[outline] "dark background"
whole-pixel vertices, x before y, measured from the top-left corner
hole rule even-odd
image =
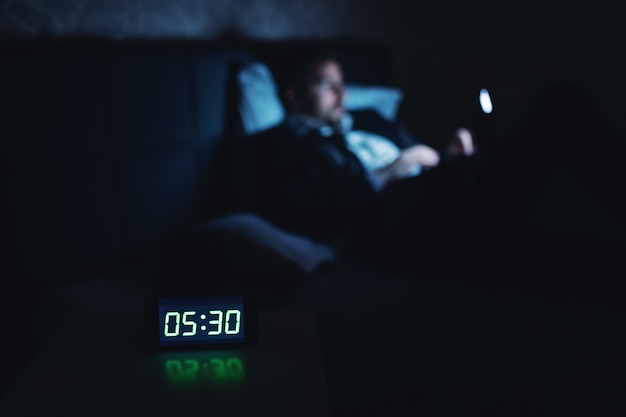
[[[35,37],[45,36],[64,37],[92,36],[116,39],[215,39],[231,33],[262,40],[354,38],[366,38],[389,47],[392,51],[396,84],[407,93],[402,113],[415,129],[428,135],[437,135],[442,123],[464,122],[463,114],[459,115],[459,93],[466,102],[474,99],[477,86],[488,86],[506,91],[499,99],[500,125],[504,124],[532,89],[546,80],[569,77],[584,85],[622,130],[626,130],[624,97],[626,93],[624,78],[626,67],[621,53],[626,32],[622,20],[626,10],[626,2],[619,0],[573,2],[564,0],[501,2],[485,0],[463,1],[351,0],[210,0],[160,0],[0,0],[0,33],[4,36]],[[464,81],[464,90],[452,83],[452,79]]]
[[[263,41],[360,39],[388,48],[392,58],[393,83],[406,93],[399,115],[414,132],[433,145],[442,145],[454,128],[474,122],[478,111],[477,96],[479,88],[488,87],[492,93],[496,110],[489,118],[496,128],[502,131],[536,88],[551,80],[571,79],[582,85],[623,134],[626,130],[626,91],[624,51],[626,2],[615,0],[575,2],[561,0],[512,2],[481,0],[462,2],[458,0],[435,1],[381,0],[179,0],[175,1],[139,0],[0,0],[0,37],[37,40],[43,38],[78,39],[89,37],[123,42],[133,40],[198,40],[218,41],[234,37]],[[560,228],[613,233],[614,225],[599,217],[597,207],[582,201],[575,185],[562,178],[557,181],[555,198],[545,206],[541,223]],[[594,138],[589,138],[589,146],[594,146]]]
[[[479,88],[488,87],[493,92],[496,109],[493,120],[497,128],[502,129],[531,93],[546,81],[564,78],[574,79],[585,88],[622,132],[626,132],[626,90],[624,52],[626,2],[622,0],[566,1],[464,1],[354,0],[0,0],[0,37],[30,39],[91,37],[119,40],[217,40],[233,36],[269,41],[301,39],[367,39],[387,47],[392,53],[394,83],[406,93],[401,115],[413,130],[434,141],[442,140],[449,129],[470,120]],[[552,226],[610,230],[614,225],[600,218],[594,223],[588,219],[598,216],[597,209],[575,199],[576,188],[564,179],[554,201],[559,203],[543,213]],[[12,346],[8,356],[12,367],[1,382],[5,388],[18,373],[33,347],[29,338]],[[33,291],[38,290],[29,280],[23,284]],[[572,202],[581,204],[576,211],[570,211]],[[589,138],[589,146],[593,146],[594,138]]]

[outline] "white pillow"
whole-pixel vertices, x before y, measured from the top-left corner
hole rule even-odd
[[[268,129],[282,122],[285,116],[285,112],[279,97],[275,83],[271,73],[265,64],[259,63],[252,63],[241,70],[238,75],[238,81],[240,89],[240,94],[238,108],[242,121],[245,133],[249,135]]]
[[[371,109],[376,110],[382,117],[391,122],[395,121],[398,109],[403,97],[402,91],[396,88],[391,87],[363,85],[356,85],[346,84],[346,91],[345,106],[348,111],[354,110]]]
[[[257,62],[248,65],[241,70],[237,76],[240,89],[240,96],[238,106],[245,133],[251,135],[272,127],[282,122],[285,116],[285,110],[280,99],[274,79],[269,69],[264,63]],[[403,96],[402,90],[391,87],[347,84],[345,106],[348,111],[354,110],[371,109],[375,110],[383,117],[389,121],[394,121]]]

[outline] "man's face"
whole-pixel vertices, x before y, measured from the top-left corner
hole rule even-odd
[[[343,104],[345,93],[343,81],[343,74],[340,65],[335,61],[330,60],[321,62],[314,69],[306,90],[305,95],[300,102],[297,110],[316,118],[323,122],[333,125],[339,124],[341,118],[345,111]]]

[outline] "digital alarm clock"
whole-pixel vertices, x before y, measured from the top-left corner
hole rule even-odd
[[[257,320],[255,308],[251,297],[244,295],[216,295],[200,297],[148,297],[145,304],[146,333],[148,345],[152,348],[160,350],[170,350],[216,348],[231,348],[248,346],[256,340],[257,334]]]

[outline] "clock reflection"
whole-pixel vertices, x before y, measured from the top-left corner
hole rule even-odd
[[[216,352],[187,352],[184,354],[169,354],[162,358],[162,364],[165,377],[169,383],[176,385],[196,385],[200,384],[223,385],[239,384],[245,382],[246,377],[245,362],[244,358],[236,354],[228,354]]]

